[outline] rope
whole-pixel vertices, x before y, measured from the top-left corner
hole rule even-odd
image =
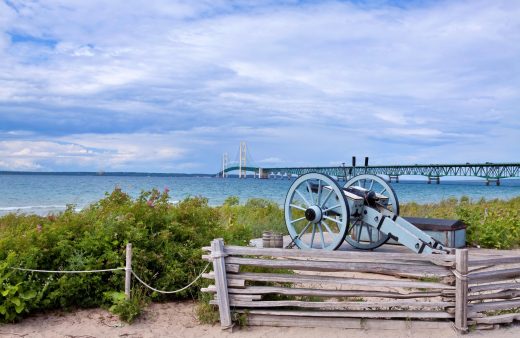
[[[53,270],[42,270],[34,269],[18,268],[12,267],[10,268],[14,270],[25,271],[33,272],[48,273],[62,273],[66,274],[67,273],[71,274],[78,273],[91,273],[104,272],[121,270],[125,270],[127,268],[122,267],[110,269],[89,270],[79,271],[71,270],[73,271]]]
[[[453,275],[454,274],[456,278],[461,280],[464,281],[469,280],[468,275],[466,274],[462,274],[458,271],[456,270],[452,270]]]
[[[180,289],[172,291],[169,291],[159,290],[152,287],[146,283],[140,278],[137,275],[133,270],[131,271],[135,278],[142,284],[153,291],[165,294],[171,294],[180,292],[185,290],[195,283],[202,275],[207,269],[211,263],[208,263],[204,268],[202,271],[191,283],[184,287]]]

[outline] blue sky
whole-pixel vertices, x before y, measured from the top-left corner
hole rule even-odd
[[[176,1],[172,0],[80,1],[56,0],[35,1],[0,0],[0,170],[77,171],[217,172],[224,151],[234,160],[241,140],[246,141],[256,164],[266,166],[336,165],[350,160],[351,155],[370,156],[372,164],[416,163],[520,162],[520,1]]]

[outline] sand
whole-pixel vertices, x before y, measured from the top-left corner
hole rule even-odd
[[[55,338],[62,337],[66,338],[119,337],[131,338],[160,337],[278,337],[291,338],[318,337],[322,338],[335,337],[383,337],[387,338],[402,337],[427,337],[444,338],[457,337],[457,333],[451,327],[438,330],[424,329],[389,330],[375,329],[362,330],[330,328],[298,328],[256,327],[236,328],[232,333],[220,330],[219,325],[210,325],[200,324],[196,318],[195,302],[188,302],[176,302],[153,304],[146,309],[141,317],[132,324],[121,322],[117,317],[102,309],[78,310],[70,313],[58,312],[37,315],[27,318],[16,324],[0,325],[0,337]],[[498,329],[473,332],[463,337],[520,337],[520,325],[513,325],[509,327],[502,327]]]

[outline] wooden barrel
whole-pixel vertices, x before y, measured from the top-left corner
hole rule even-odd
[[[283,248],[283,235],[279,233],[273,233],[271,241],[271,247],[274,248]]]
[[[271,248],[271,244],[273,239],[273,232],[269,231],[264,231],[262,235],[262,247],[265,248]],[[274,242],[273,243],[274,245]]]

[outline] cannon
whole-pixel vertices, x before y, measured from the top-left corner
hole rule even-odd
[[[345,241],[355,248],[363,250],[372,250],[379,247],[392,239],[407,247],[417,253],[434,253],[441,254],[450,252],[449,248],[444,247],[441,243],[419,229],[399,215],[399,202],[394,190],[385,180],[378,176],[366,174],[353,177],[342,186],[330,176],[318,173],[308,173],[297,178],[289,188],[284,204],[285,221],[289,234],[292,240],[291,245],[295,245],[301,249],[312,249],[337,250]]]

